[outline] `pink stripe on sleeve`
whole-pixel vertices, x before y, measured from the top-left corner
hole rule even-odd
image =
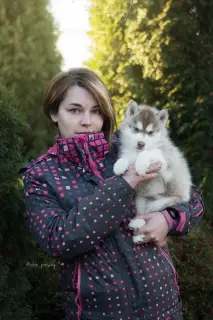
[[[180,221],[176,229],[178,231],[182,231],[184,227],[186,220],[186,216],[184,212],[179,212],[180,217]]]
[[[165,210],[161,213],[163,213],[165,218],[166,218],[168,224],[169,230],[169,232],[173,230],[176,230],[178,223],[179,222],[175,219],[173,219],[167,210]]]

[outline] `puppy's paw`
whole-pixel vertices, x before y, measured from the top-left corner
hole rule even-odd
[[[115,174],[116,175],[120,175],[124,173],[128,168],[128,166],[129,164],[127,159],[121,158],[119,159],[118,159],[114,165],[113,170]]]
[[[137,165],[137,163],[135,167],[137,173],[139,174],[137,175],[144,176],[146,175],[146,170],[147,172],[148,166],[147,168],[145,167],[141,167],[141,165]]]
[[[133,241],[136,245],[137,244],[147,243],[145,236],[146,235],[136,235],[138,236],[133,236]]]
[[[142,228],[146,223],[144,219],[132,219],[129,224],[130,225],[128,225],[130,229],[135,230]]]
[[[137,173],[141,176],[145,176],[150,164],[149,158],[145,156],[144,158],[140,155],[139,155],[136,160],[135,167]]]

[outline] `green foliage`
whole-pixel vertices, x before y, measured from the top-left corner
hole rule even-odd
[[[21,162],[21,151],[23,146],[23,142],[20,136],[26,127],[21,117],[17,111],[17,99],[12,96],[6,88],[0,87],[0,143],[1,147],[0,156],[0,198],[1,208],[0,237],[0,275],[0,312],[2,319],[8,320],[17,319],[31,319],[31,308],[26,302],[26,293],[30,290],[31,286],[23,271],[21,258],[25,255],[26,238],[23,234],[24,227],[23,210],[23,204],[21,200],[21,195],[20,186],[18,180],[18,172]]]
[[[60,297],[57,278],[57,271],[50,266],[54,263],[42,253],[40,248],[37,248],[31,233],[26,226],[25,217],[25,207],[23,201],[23,184],[18,174],[22,161],[23,141],[22,137],[29,128],[19,110],[19,100],[6,88],[0,86],[0,189],[1,216],[0,227],[0,319],[7,320],[14,320],[59,319],[62,312],[60,302]],[[32,266],[34,261],[37,265],[36,268]]]
[[[23,185],[18,173],[23,164],[33,157],[46,151],[48,145],[52,143],[52,130],[44,118],[41,107],[45,88],[50,80],[60,69],[62,59],[56,48],[56,43],[58,36],[56,28],[53,23],[53,19],[48,10],[49,1],[24,0],[11,2],[6,0],[2,0],[0,7],[0,26],[1,30],[0,43],[0,175],[0,198],[1,208],[0,241],[0,319],[13,320],[59,319],[62,314],[62,307],[60,303],[60,297],[57,278],[57,271],[51,267],[40,267],[43,265],[48,266],[53,264],[50,258],[46,257],[33,241],[32,235],[26,226],[25,217],[25,207],[23,201]],[[34,260],[36,264],[36,268],[32,266]]]
[[[12,3],[7,0],[2,0],[0,7],[0,27],[1,31],[0,42],[0,83],[10,88],[19,99],[21,103],[19,107],[25,116],[30,128],[24,138],[24,144],[25,148],[24,153],[26,161],[30,158],[38,155],[45,151],[52,137],[50,129],[45,121],[41,108],[44,91],[49,81],[56,73],[60,71],[61,57],[56,49],[57,31],[53,23],[53,19],[47,8],[49,1],[23,0],[19,1],[15,0]]]
[[[213,270],[212,265],[213,257],[213,253],[212,249],[213,243],[212,227],[210,226],[203,220],[197,228],[188,235],[185,239],[177,238],[173,240],[170,239],[170,250],[179,275],[180,285],[180,291],[183,302],[183,305],[185,313],[184,319],[189,320],[202,319],[209,320],[213,318],[212,308],[213,306]]]
[[[92,0],[92,5],[90,11],[91,19],[90,17],[91,29],[89,34],[93,41],[91,49],[93,53],[92,59],[87,63],[89,67],[96,71],[101,77],[109,88],[113,98],[118,117],[118,124],[123,116],[123,107],[125,106],[132,96],[134,84],[129,82],[126,76],[129,74],[128,70],[130,65],[129,60],[129,54],[127,45],[124,39],[125,28],[124,23],[129,7],[128,1],[123,2],[119,0],[108,1],[104,4],[100,1]]]

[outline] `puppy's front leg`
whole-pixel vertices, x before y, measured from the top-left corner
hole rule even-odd
[[[142,218],[145,211],[146,204],[146,200],[144,197],[140,196],[137,195],[135,201],[137,212],[136,217],[130,221],[129,225],[128,225],[130,229],[135,230],[137,230],[143,227],[146,223],[144,219]],[[145,239],[145,236],[141,234],[142,235],[133,236],[133,242],[136,243],[144,243]]]
[[[124,173],[128,168],[129,166],[129,162],[127,158],[122,158],[118,159],[114,165],[113,170],[115,174],[116,175],[120,175]]]
[[[137,157],[135,165],[136,172],[141,176],[145,176],[148,169],[151,163],[151,156],[149,151],[141,151]]]
[[[161,164],[161,170],[160,168],[159,173],[165,182],[166,183],[170,181],[172,177],[172,173],[168,168],[168,166],[161,150],[159,149],[153,149],[151,153],[151,161],[152,165],[154,163],[160,162]]]
[[[153,201],[151,201],[149,202],[146,209],[147,211],[147,213],[164,210],[167,207],[169,207],[179,203],[181,203],[181,201],[180,197],[176,196],[169,197],[165,196],[164,198],[163,196],[158,199]]]

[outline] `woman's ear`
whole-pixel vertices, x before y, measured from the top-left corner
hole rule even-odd
[[[133,116],[131,115],[137,114],[135,113],[139,110],[138,108],[138,104],[134,101],[133,100],[131,101],[130,102],[127,107],[126,113],[126,117]]]
[[[58,122],[58,115],[54,113],[50,112],[50,116],[53,122]]]

